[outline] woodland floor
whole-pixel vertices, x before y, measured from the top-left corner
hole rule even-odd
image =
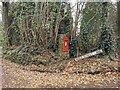
[[[26,66],[27,69],[24,69],[26,68],[22,66],[7,60],[3,60],[3,88],[67,88],[65,87],[70,88],[117,88],[120,86],[119,83],[119,78],[120,72],[116,70],[117,71],[109,71],[109,70],[105,72],[92,74],[88,73],[82,73],[88,71],[83,70],[83,72],[77,69],[81,67],[77,67],[79,66],[83,66],[82,68],[85,68],[83,67],[87,65],[89,66],[94,65],[99,67],[100,63],[99,61],[99,63],[94,60],[91,62],[89,59],[87,63],[86,63],[83,61],[87,61],[85,60],[79,61],[77,62],[70,60],[63,61],[58,63],[47,66],[46,68],[49,68],[51,67],[55,69],[60,68],[60,66],[64,67],[63,71],[59,72],[59,71],[53,72],[49,70],[46,69],[42,71],[43,70],[39,70],[40,66],[38,69],[38,67],[33,65],[29,66]],[[118,61],[116,62],[113,61],[111,65],[118,65]],[[92,70],[97,70],[98,68],[97,69],[93,69],[91,66]],[[45,68],[44,66],[41,66],[41,68]],[[104,64],[106,63],[108,62],[104,62]],[[92,63],[90,64],[92,65],[88,64],[88,63]],[[115,68],[119,66],[115,66]],[[95,62],[97,63],[94,63]]]

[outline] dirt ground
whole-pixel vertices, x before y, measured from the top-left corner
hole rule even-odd
[[[119,86],[119,78],[120,72],[111,72],[101,73],[93,75],[94,74],[73,73],[69,73],[65,71],[63,72],[54,73],[48,72],[42,72],[26,70],[20,67],[22,66],[19,65],[14,63],[7,60],[3,60],[3,88],[67,88],[65,87],[70,88],[118,88]]]

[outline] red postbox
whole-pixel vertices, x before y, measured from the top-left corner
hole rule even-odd
[[[68,37],[64,37],[64,46],[63,51],[66,51],[67,53],[68,49],[68,39],[69,41]]]

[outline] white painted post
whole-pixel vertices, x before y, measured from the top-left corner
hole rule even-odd
[[[98,54],[103,53],[103,50],[101,49],[99,50],[97,50],[93,52],[89,53],[79,57],[75,58],[75,61],[77,61],[81,59],[87,58],[91,56],[97,55]]]

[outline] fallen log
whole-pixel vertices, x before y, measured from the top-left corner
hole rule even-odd
[[[104,52],[103,51],[102,49],[99,50],[97,50],[93,52],[85,54],[85,55],[75,58],[75,61],[79,61],[78,60],[86,58],[97,55]]]

